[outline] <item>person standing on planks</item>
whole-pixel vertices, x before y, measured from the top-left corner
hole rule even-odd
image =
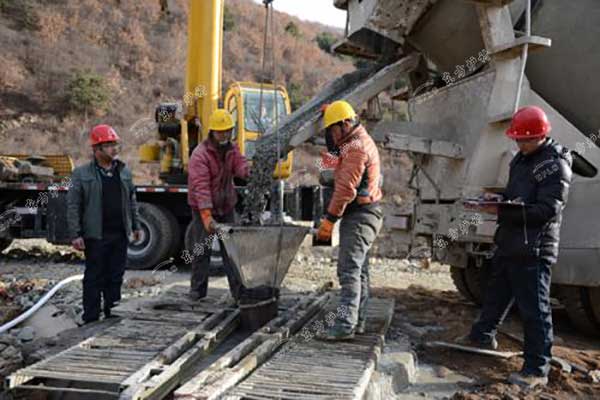
[[[192,210],[191,234],[192,240],[191,246],[188,250],[193,253],[191,283],[189,298],[194,301],[204,298],[207,294],[210,262],[212,250],[212,240],[208,240],[211,244],[205,245],[208,239],[219,237],[224,269],[227,275],[231,293],[234,299],[238,299],[241,283],[238,276],[225,253],[223,244],[218,234],[218,223],[234,223],[234,209],[238,199],[234,184],[234,178],[247,179],[249,175],[249,166],[247,160],[240,152],[236,144],[231,142],[235,122],[231,114],[223,109],[218,109],[209,117],[209,137],[194,149],[190,160],[188,176],[188,203]]]
[[[105,318],[115,317],[110,310],[121,301],[121,288],[127,260],[128,237],[132,237],[135,242],[141,237],[135,189],[130,169],[118,157],[120,149],[120,138],[111,126],[98,124],[90,133],[90,140],[93,151],[93,161],[75,169],[72,174],[72,183],[67,195],[67,219],[73,247],[85,253],[85,269],[83,281],[83,308],[82,323],[89,323],[99,320],[101,305],[101,297],[103,297],[103,310]]]
[[[369,294],[369,251],[381,228],[383,220],[383,213],[379,203],[382,197],[380,156],[374,141],[359,121],[357,115],[351,105],[345,101],[335,101],[324,109],[323,119],[329,153],[338,157],[334,174],[334,190],[325,215],[322,219],[316,236],[317,242],[326,242],[331,240],[334,224],[340,219],[340,237],[337,273],[341,287],[340,304],[333,326],[322,337],[327,340],[346,340],[364,332],[366,327],[366,306]]]
[[[562,213],[567,201],[572,174],[572,157],[569,151],[547,135],[552,128],[544,111],[540,107],[530,106],[521,109],[514,115],[507,136],[516,142],[519,151],[510,163],[509,181],[498,205],[487,206],[483,211],[498,214],[498,226],[494,239],[496,247],[487,284],[487,289],[481,314],[467,335],[458,339],[457,343],[493,350],[497,349],[496,331],[515,301],[523,322],[524,334],[524,363],[520,372],[510,374],[508,382],[530,388],[547,385],[553,339],[551,307],[550,299],[551,267],[557,261]],[[504,203],[509,201],[515,202],[523,205]]]

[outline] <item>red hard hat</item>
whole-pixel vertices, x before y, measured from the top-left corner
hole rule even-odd
[[[545,112],[540,107],[534,106],[527,106],[517,111],[514,115],[510,127],[506,132],[507,136],[514,139],[544,138],[551,130],[551,125]]]
[[[91,130],[90,137],[90,141],[92,146],[104,143],[111,142],[116,142],[120,141],[120,138],[112,127],[108,125],[97,125]]]

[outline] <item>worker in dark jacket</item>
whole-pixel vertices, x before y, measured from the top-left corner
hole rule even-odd
[[[121,289],[127,257],[128,238],[138,241],[140,235],[135,190],[130,171],[123,162],[117,159],[119,151],[119,137],[111,126],[99,125],[92,129],[90,137],[94,157],[92,161],[75,169],[72,174],[72,185],[69,189],[68,196],[67,219],[73,247],[78,250],[84,251],[86,264],[83,282],[83,324],[99,320],[101,305],[101,295],[103,298],[103,310],[105,318],[111,318],[111,309],[121,300]]]
[[[337,273],[341,288],[340,302],[333,325],[323,338],[330,340],[343,340],[352,338],[355,333],[364,333],[366,318],[366,308],[369,295],[369,266],[368,253],[382,226],[383,214],[379,202],[382,198],[380,161],[379,152],[373,140],[358,120],[356,113],[350,104],[344,101],[337,101],[326,107],[323,117],[329,153],[337,155],[337,160],[334,175],[334,191],[325,215],[322,220],[317,235],[317,240],[323,242],[330,241],[334,224],[340,219],[340,240]]]
[[[498,226],[494,240],[497,247],[493,260],[482,312],[468,336],[462,338],[461,342],[492,349],[498,348],[495,336],[497,328],[515,301],[524,326],[524,364],[520,373],[512,373],[509,382],[529,387],[546,384],[553,340],[550,296],[551,266],[558,260],[559,236],[563,209],[566,205],[572,173],[571,169],[572,159],[569,151],[547,136],[551,126],[544,111],[537,107],[525,107],[515,114],[507,135],[516,141],[520,151],[511,161],[509,181],[501,200],[524,205],[501,205],[497,208]]]

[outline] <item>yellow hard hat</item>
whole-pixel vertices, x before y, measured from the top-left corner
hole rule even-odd
[[[352,106],[348,102],[341,100],[339,100],[334,102],[325,109],[324,118],[323,116],[324,124],[324,128],[327,128],[335,124],[346,120],[350,120],[356,118],[356,114]]]
[[[216,109],[211,115],[209,119],[209,127],[208,125],[209,130],[221,131],[225,131],[234,128],[235,124],[232,116],[227,110],[223,109]]]

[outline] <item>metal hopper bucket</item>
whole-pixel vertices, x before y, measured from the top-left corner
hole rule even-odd
[[[308,227],[289,225],[282,226],[240,226],[228,227],[227,232],[223,239],[227,255],[238,274],[245,288],[250,289],[261,287],[279,288],[302,242],[309,231]]]
[[[279,289],[300,246],[309,231],[307,227],[288,225],[282,226],[238,226],[228,228],[223,240],[225,251],[243,286],[238,301],[241,312],[241,324],[243,329],[254,331],[276,316],[278,311]]]

